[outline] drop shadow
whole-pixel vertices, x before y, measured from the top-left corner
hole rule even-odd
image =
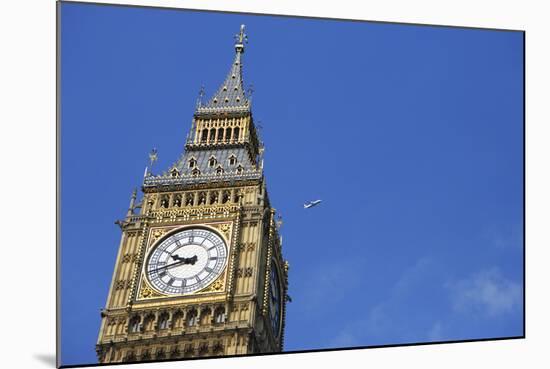
[[[42,353],[38,354],[34,354],[33,356],[36,360],[41,362],[51,367],[56,367],[56,355],[54,354],[45,354]]]

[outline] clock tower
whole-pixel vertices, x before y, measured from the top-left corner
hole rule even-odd
[[[106,306],[101,313],[101,324],[96,350],[100,363],[125,362],[275,352],[282,351],[287,291],[288,263],[283,259],[279,231],[280,222],[275,219],[275,209],[271,207],[263,171],[263,147],[253,120],[250,97],[243,89],[242,66],[246,37],[242,26],[235,45],[235,56],[227,76],[215,94],[205,103],[199,98],[182,156],[162,174],[156,174],[147,168],[141,189],[143,194],[138,202],[136,190],[132,195],[126,217],[118,222],[122,235]],[[154,149],[150,154],[151,166],[158,156]]]

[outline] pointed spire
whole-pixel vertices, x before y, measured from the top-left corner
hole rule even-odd
[[[228,74],[225,80],[212,97],[206,104],[200,104],[196,110],[196,114],[207,114],[229,112],[250,112],[250,104],[249,99],[243,87],[242,66],[242,56],[245,48],[244,46],[248,39],[244,31],[245,26],[241,25],[240,31],[235,37],[236,40],[235,47],[236,54]]]
[[[138,189],[134,188],[131,198],[129,206],[127,213],[127,216],[131,216],[133,213],[135,207],[135,203],[137,196],[137,190]]]

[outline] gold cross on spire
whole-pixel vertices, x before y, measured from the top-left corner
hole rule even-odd
[[[246,42],[247,36],[244,32],[245,26],[243,23],[240,28],[240,33],[237,35],[236,35],[238,38],[238,42],[242,44],[245,40]]]
[[[240,52],[244,51],[244,44],[248,41],[247,34],[243,31],[245,30],[245,26],[243,23],[240,28],[240,32],[239,33],[235,35],[236,42],[235,47]]]

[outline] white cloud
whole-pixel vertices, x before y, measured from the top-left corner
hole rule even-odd
[[[451,296],[453,304],[453,308],[458,312],[480,312],[490,316],[495,316],[507,313],[513,311],[521,306],[523,293],[521,284],[503,277],[497,268],[491,268],[474,274],[467,278],[447,285],[451,290]]]

